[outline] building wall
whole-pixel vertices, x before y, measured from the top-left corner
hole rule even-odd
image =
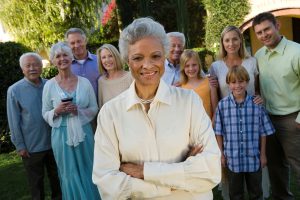
[[[250,12],[245,18],[245,22],[251,19],[258,14],[262,12],[279,10],[283,9],[300,8],[300,0],[248,0],[251,6],[251,8]]]

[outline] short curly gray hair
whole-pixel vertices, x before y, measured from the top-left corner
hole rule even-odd
[[[160,39],[159,40],[163,46],[164,52],[166,56],[169,50],[169,41],[163,26],[159,23],[150,18],[138,18],[140,19],[135,19],[132,23],[125,28],[120,35],[119,44],[119,48],[121,56],[124,62],[128,63],[128,51],[129,45],[133,45],[136,42],[146,37],[154,37],[158,39]]]
[[[59,42],[57,43],[52,45],[51,50],[50,48],[50,53],[49,58],[52,63],[53,63],[54,57],[59,53],[65,53],[72,59],[74,58],[72,52],[71,48],[66,44],[68,43],[63,42]]]

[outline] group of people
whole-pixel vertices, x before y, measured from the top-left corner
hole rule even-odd
[[[94,145],[94,132],[93,125],[100,106],[129,87],[132,81],[130,73],[123,70],[121,60],[117,49],[111,45],[106,44],[99,48],[97,55],[92,54],[86,50],[87,39],[85,34],[80,28],[71,28],[66,32],[65,37],[66,42],[58,42],[51,47],[49,56],[51,63],[57,67],[59,73],[48,81],[40,77],[42,70],[42,59],[38,54],[31,52],[23,54],[20,58],[20,66],[25,77],[10,87],[7,94],[7,107],[8,119],[11,131],[11,138],[16,147],[18,153],[22,158],[26,170],[33,199],[44,199],[44,171],[46,167],[50,183],[53,199],[100,199],[99,191],[92,181],[93,153]]]
[[[300,133],[300,45],[280,35],[277,21],[271,13],[262,13],[253,18],[253,28],[257,37],[264,45],[253,58],[248,54],[244,46],[243,35],[236,26],[227,26],[221,34],[219,59],[213,63],[207,76],[203,71],[197,52],[185,48],[185,36],[177,31],[166,34],[163,26],[150,18],[140,18],[135,20],[121,32],[119,42],[119,52],[113,45],[105,44],[97,50],[97,55],[92,54],[86,50],[87,40],[83,31],[78,28],[70,28],[65,35],[65,42],[58,42],[51,47],[49,59],[58,69],[58,75],[48,81],[41,78],[42,66],[41,57],[35,53],[25,53],[20,58],[20,65],[25,78],[10,86],[7,93],[7,111],[12,140],[18,153],[22,158],[26,170],[33,199],[44,199],[44,168],[47,169],[53,199],[213,199],[212,189],[222,181],[221,190],[228,190],[228,197],[224,191],[224,199],[244,199],[244,182],[250,199],[263,199],[262,171],[267,164],[273,199],[294,199],[289,189],[289,165],[295,171],[296,181],[300,188]],[[122,69],[125,63],[129,66],[130,73]]]

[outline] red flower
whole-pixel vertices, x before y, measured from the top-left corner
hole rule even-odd
[[[116,8],[116,4],[115,0],[112,0],[108,5],[106,10],[104,11],[103,16],[101,22],[101,23],[104,27],[112,17],[113,15],[114,9]]]

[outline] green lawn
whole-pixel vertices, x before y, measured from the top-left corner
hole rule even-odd
[[[24,168],[21,160],[19,156],[17,156],[15,152],[8,154],[0,154],[0,199],[11,200],[30,200],[30,195],[25,174]],[[295,177],[291,175],[292,181],[291,187],[292,191],[295,195],[295,199],[300,199],[300,193],[299,189],[296,189],[295,181]],[[214,200],[222,200],[220,192],[215,187],[214,192]],[[46,182],[46,195],[47,193],[46,200],[50,198],[49,186]]]
[[[0,154],[0,199],[11,200],[29,200],[32,198],[31,197],[28,186],[24,168],[20,157],[14,152],[7,154]],[[46,188],[47,198],[45,199],[51,199],[50,196],[49,188],[48,184],[46,184]]]

